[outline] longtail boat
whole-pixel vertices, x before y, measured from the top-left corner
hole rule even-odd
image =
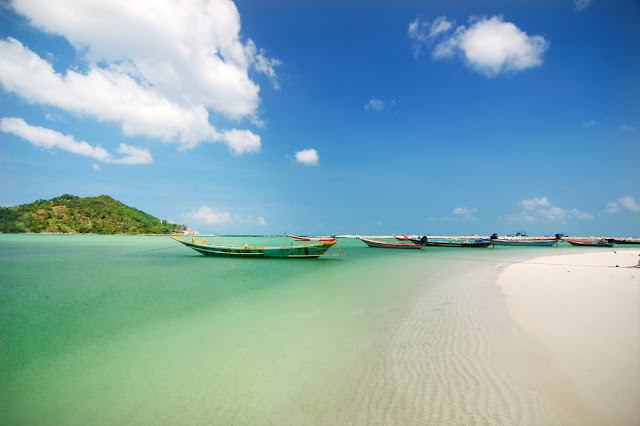
[[[568,239],[563,240],[574,246],[591,247],[613,247],[614,243],[608,241],[603,239],[595,241],[584,240]]]
[[[388,242],[376,240],[366,239],[368,238],[356,237],[366,243],[369,247],[384,248],[412,249],[421,249],[425,244],[406,243],[394,242]]]
[[[480,239],[473,241],[428,241],[424,236],[423,239],[410,239],[414,243],[419,244],[423,243],[426,247],[449,247],[484,248],[488,247],[493,243],[489,240]]]
[[[550,246],[557,245],[558,241],[554,239],[552,240],[512,240],[494,239],[490,242],[495,246]]]
[[[329,237],[304,237],[292,235],[285,233],[285,236],[289,237],[297,241],[335,241],[336,237],[335,236]]]
[[[619,239],[615,238],[607,238],[606,241],[610,243],[617,244],[640,244],[640,240]]]
[[[490,238],[491,243],[495,246],[550,246],[557,245],[558,241],[560,241],[560,236],[558,233],[555,238],[538,238],[516,239],[500,239],[495,232]]]
[[[173,239],[202,254],[208,256],[218,256],[248,258],[316,258],[322,255],[330,248],[336,244],[336,240],[327,241],[323,241],[313,244],[270,247],[266,246],[232,245],[226,245],[214,243],[207,243],[206,240],[200,241],[193,240],[188,241],[172,235]]]
[[[411,241],[411,238],[403,234],[402,236],[395,236],[394,234],[394,238],[400,241]]]

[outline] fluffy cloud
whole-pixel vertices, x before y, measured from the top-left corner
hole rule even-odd
[[[260,137],[247,130],[238,130],[234,129],[229,131],[224,131],[223,135],[223,139],[233,153],[237,155],[242,155],[246,153],[260,152],[261,146]]]
[[[588,7],[592,1],[593,0],[573,0],[574,6],[575,7],[577,11],[581,11]]]
[[[372,98],[365,106],[365,110],[372,110],[379,111],[383,110],[385,106],[384,101],[381,100],[376,98]]]
[[[185,215],[185,221],[203,225],[216,225],[220,226],[232,224],[232,223],[236,224],[253,225],[266,226],[267,222],[263,216],[255,219],[251,216],[244,218],[235,215],[233,216],[228,212],[206,206],[202,206]]]
[[[604,210],[608,213],[615,213],[620,212],[622,207],[633,212],[640,212],[640,205],[636,202],[634,198],[630,196],[626,196],[621,198],[615,202],[609,202]]]
[[[433,58],[438,59],[459,56],[463,58],[467,64],[481,73],[489,77],[493,77],[504,72],[512,72],[524,70],[542,64],[542,55],[547,48],[549,43],[541,35],[529,36],[514,24],[509,22],[504,22],[502,16],[494,16],[490,18],[485,17],[480,19],[476,17],[471,17],[469,27],[460,26],[452,32],[453,23],[442,17],[437,18],[433,23],[422,21],[418,18],[409,25],[409,36],[414,42],[413,50],[416,55],[422,45],[431,46]]]
[[[540,207],[545,206],[549,206],[551,205],[547,198],[545,197],[541,197],[543,198],[534,198],[530,200],[524,200],[519,203],[520,206],[526,210],[531,210]]]
[[[618,201],[621,206],[631,211],[636,212],[640,212],[640,205],[637,204],[633,197],[629,196],[621,197]]]
[[[230,214],[226,212],[215,210],[207,206],[203,206],[198,209],[194,211],[187,214],[186,217],[189,221],[192,221],[198,224],[216,225],[227,224],[232,223],[232,218]]]
[[[478,209],[472,208],[468,208],[464,207],[466,208],[455,208],[453,211],[454,214],[463,216],[466,219],[473,219],[472,215],[476,213]]]
[[[409,37],[413,40],[412,47],[413,52],[416,57],[419,55],[423,44],[430,44],[437,36],[450,30],[456,21],[448,21],[446,17],[437,17],[433,22],[421,20],[419,17],[409,24],[408,33]]]
[[[319,157],[317,151],[314,149],[308,149],[300,151],[295,153],[295,159],[300,163],[311,166],[311,165],[315,166],[319,166]]]
[[[237,134],[225,138],[225,131],[219,132],[209,122],[209,110],[224,118],[233,119],[248,118],[256,121],[260,87],[248,76],[250,72],[263,73],[278,87],[275,69],[281,61],[268,58],[264,49],[258,49],[252,39],[243,43],[240,37],[240,15],[232,0],[211,0],[178,2],[150,0],[131,1],[67,0],[45,2],[34,0],[14,0],[12,4],[16,12],[25,16],[32,25],[46,32],[63,36],[75,47],[82,72],[76,68],[57,73],[50,64],[19,41],[11,38],[0,41],[0,82],[6,90],[16,93],[30,102],[56,106],[81,115],[120,124],[125,135],[145,135],[167,142],[179,143],[184,148],[191,148],[202,142],[225,141],[234,153],[258,152],[259,136],[254,135],[239,144]]]
[[[53,130],[37,126],[32,126],[28,124],[21,118],[10,118],[4,117],[0,122],[0,130],[6,133],[10,133],[20,137],[28,141],[34,145],[49,149],[58,148],[76,154],[94,159],[106,163],[124,164],[128,165],[147,164],[153,162],[150,152],[146,149],[128,145],[121,143],[116,151],[123,156],[116,158],[106,150],[98,146],[96,147],[84,141],[77,141],[71,136],[62,134]],[[94,169],[99,170],[99,166],[94,164]]]
[[[569,210],[554,206],[550,202],[547,197],[536,197],[529,200],[521,200],[518,204],[523,210],[516,214],[506,217],[511,222],[523,222],[532,223],[540,221],[549,222],[564,223],[571,219],[588,220],[595,218],[592,214],[574,208]]]

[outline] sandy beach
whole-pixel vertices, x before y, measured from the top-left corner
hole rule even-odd
[[[594,252],[543,257],[507,266],[498,277],[498,283],[506,298],[509,314],[517,325],[513,331],[514,335],[524,333],[532,342],[532,355],[514,370],[527,385],[544,396],[555,416],[562,424],[605,424],[634,425],[640,423],[640,268],[635,267],[640,259],[640,250],[607,250]]]

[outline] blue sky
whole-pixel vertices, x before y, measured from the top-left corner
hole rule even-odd
[[[108,195],[160,218],[182,223],[202,233],[241,234],[473,234],[510,233],[640,236],[640,5],[635,1],[574,0],[512,1],[297,1],[289,0],[139,1],[17,0],[0,3],[0,206],[11,206],[68,193],[80,196]]]

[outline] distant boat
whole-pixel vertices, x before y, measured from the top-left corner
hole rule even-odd
[[[329,237],[304,237],[292,235],[285,233],[285,237],[286,236],[298,241],[335,241],[336,237],[335,236]]]
[[[534,239],[520,240],[511,240],[497,239],[493,239],[489,241],[495,246],[552,246],[557,244],[558,240],[553,239],[551,240],[538,240]]]
[[[495,246],[550,246],[557,245],[559,238],[559,234],[554,238],[538,238],[516,239],[500,239],[495,232],[490,238],[491,243]]]
[[[323,241],[313,244],[272,247],[241,245],[226,245],[214,243],[206,243],[206,240],[196,242],[195,240],[188,241],[172,235],[173,239],[202,254],[208,256],[218,256],[244,258],[316,258],[322,255],[330,248],[336,244],[336,240],[327,241]]]
[[[617,244],[640,244],[640,240],[617,239],[615,238],[607,238],[606,241],[610,243]]]
[[[395,236],[394,234],[394,238],[395,238],[400,241],[409,241],[413,240],[409,237],[403,234],[402,236]]]
[[[366,243],[369,247],[384,248],[410,249],[422,249],[423,244],[406,243],[392,242],[388,242],[368,239],[360,237],[356,237]]]
[[[493,243],[489,240],[480,239],[473,241],[428,241],[425,236],[423,239],[411,239],[412,242],[418,244],[423,244],[428,247],[455,247],[478,248],[484,248],[488,247]]]
[[[604,239],[595,241],[584,240],[568,239],[563,240],[574,246],[591,247],[613,247],[614,243],[608,241]]]

